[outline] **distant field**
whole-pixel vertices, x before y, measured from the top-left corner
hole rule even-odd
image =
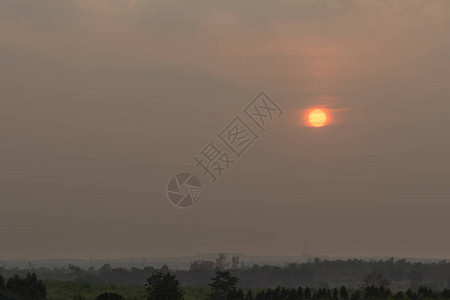
[[[94,300],[99,295],[104,292],[114,292],[122,295],[127,300],[146,300],[145,291],[145,286],[141,285],[129,285],[107,284],[87,283],[67,281],[63,281],[45,280],[44,282],[47,288],[48,296],[48,300],[74,300],[78,296],[82,296],[78,299],[87,300]],[[197,300],[204,299],[209,289],[207,288],[198,288],[184,287],[185,295],[185,300]]]

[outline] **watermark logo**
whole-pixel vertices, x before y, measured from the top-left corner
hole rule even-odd
[[[276,117],[281,117],[283,113],[283,110],[267,95],[262,91],[244,110],[247,116],[255,122],[262,131],[266,131],[266,127],[270,121],[271,121]]]
[[[238,156],[240,157],[243,152],[259,137],[257,135],[241,118],[237,117],[219,134],[219,137],[224,143],[227,146]]]
[[[279,105],[264,92],[260,92],[243,110],[240,114],[235,117],[232,121],[197,154],[193,158],[195,167],[200,169],[203,176],[208,178],[214,183],[229,170],[240,159],[242,155],[261,135],[265,133],[268,126],[273,120],[282,116],[283,112]],[[199,179],[190,173],[180,173],[172,178],[169,182],[168,189],[168,196],[171,203],[180,208],[187,208],[193,206],[199,201],[202,191],[202,187]]]
[[[202,188],[200,180],[194,175],[189,173],[180,173],[171,178],[168,184],[167,191],[167,195],[169,199],[172,204],[179,208],[188,208],[194,206],[199,200],[201,196],[202,192]]]

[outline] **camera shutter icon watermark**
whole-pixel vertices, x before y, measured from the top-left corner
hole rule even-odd
[[[283,112],[279,105],[266,94],[261,91],[243,110],[240,114],[235,117],[232,121],[197,154],[193,158],[196,168],[201,169],[203,177],[209,177],[214,184],[221,176],[230,170],[248,148],[259,138],[259,134],[264,133],[272,121],[282,116]],[[168,186],[167,195],[169,200],[175,207],[182,208],[188,208],[194,206],[199,200],[202,194],[202,186],[198,178],[190,173],[180,173],[170,179]]]
[[[199,200],[201,196],[202,192],[202,186],[200,180],[194,175],[190,173],[180,173],[171,178],[168,184],[167,191],[167,195],[170,202],[175,206],[179,208],[188,208],[194,206]]]

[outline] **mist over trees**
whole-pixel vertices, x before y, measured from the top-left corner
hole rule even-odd
[[[125,285],[119,286],[111,284],[91,283],[74,281],[43,281],[34,273],[29,273],[23,278],[16,274],[6,279],[0,275],[0,300],[119,300],[123,299],[134,300],[270,300],[384,300],[450,300],[450,289],[438,290],[422,285],[416,289],[409,288],[405,290],[392,290],[392,282],[380,272],[374,271],[365,275],[357,287],[339,286],[315,287],[298,285],[294,287],[281,286],[258,288],[249,288],[242,284],[239,277],[234,274],[245,266],[229,264],[221,255],[213,264],[215,268],[214,276],[209,279],[208,287],[200,287],[182,286],[174,273],[165,266],[147,278],[145,285]],[[114,271],[112,267],[103,268],[103,274]],[[45,283],[50,284],[51,295],[48,295]],[[81,284],[80,288],[74,288],[77,284]],[[128,296],[121,296],[122,291]],[[316,260],[317,265],[322,263]],[[76,290],[76,295],[72,292]]]
[[[115,268],[110,265],[106,264],[100,268],[92,268],[85,269],[72,265],[52,269],[43,267],[35,268],[31,266],[27,269],[7,269],[0,266],[0,273],[6,278],[17,276],[28,277],[27,273],[35,273],[40,279],[49,280],[84,282],[99,284],[127,284],[144,285],[155,272],[160,271],[165,274],[173,274],[182,287],[208,287],[212,278],[217,276],[216,272],[230,272],[231,276],[239,278],[239,286],[252,289],[265,288],[274,289],[279,286],[287,288],[297,288],[301,286],[317,289],[323,288],[336,289],[340,295],[342,285],[346,287],[347,291],[372,286],[378,289],[381,286],[388,287],[392,293],[399,291],[418,290],[421,286],[435,290],[450,289],[450,264],[445,261],[433,263],[410,262],[404,259],[396,260],[392,259],[364,261],[356,259],[342,260],[324,260],[316,258],[304,263],[287,263],[281,266],[261,265],[254,265],[248,266],[237,257],[227,257],[222,254],[212,260],[197,260],[192,262],[188,270],[170,270],[167,266],[157,269],[153,267],[135,268]],[[304,289],[303,294],[311,293],[312,298],[313,291]],[[379,291],[372,290],[373,294],[377,294]],[[346,297],[351,300],[349,293]],[[345,290],[341,293],[345,297]]]
[[[304,263],[287,263],[282,266],[260,265],[247,266],[244,262],[240,262],[238,257],[233,257],[229,260],[222,254],[215,261],[203,260],[198,260],[191,263],[189,270],[179,270],[174,273],[183,285],[196,286],[205,286],[216,270],[230,270],[234,276],[239,278],[241,286],[253,288],[262,288],[282,286],[288,287],[305,286],[320,288],[345,286],[352,289],[364,286],[388,286],[395,290],[412,288],[416,289],[420,286],[427,286],[436,290],[450,287],[450,264],[445,261],[434,263],[410,262],[404,259],[396,260],[392,258],[387,260],[375,260],[367,261],[355,259],[343,260],[324,260],[316,258]]]
[[[445,261],[433,263],[410,262],[403,259],[397,260],[392,259],[364,261],[355,259],[343,260],[324,260],[316,258],[304,263],[287,263],[281,266],[265,265],[247,265],[237,257],[227,257],[222,254],[212,260],[197,260],[192,262],[188,270],[170,270],[166,265],[159,269],[152,267],[134,268],[115,268],[107,264],[99,268],[92,267],[85,269],[73,265],[57,268],[35,268],[31,266],[27,269],[7,269],[0,267],[0,273],[7,277],[17,274],[23,277],[29,272],[34,272],[42,279],[100,283],[131,284],[144,284],[155,271],[168,272],[176,276],[182,286],[203,287],[208,286],[212,277],[216,275],[216,271],[229,271],[240,280],[240,285],[250,288],[274,288],[278,286],[292,287],[307,286],[314,288],[338,287],[345,286],[351,289],[367,285],[377,285],[389,283],[390,289],[397,290],[417,289],[421,286],[426,286],[435,290],[441,290],[449,287],[450,279],[450,264]]]

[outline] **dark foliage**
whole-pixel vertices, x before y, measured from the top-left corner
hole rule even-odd
[[[120,294],[114,293],[108,293],[106,292],[101,294],[94,300],[124,300],[124,299]]]
[[[46,288],[42,281],[37,279],[36,273],[31,274],[29,272],[25,278],[21,278],[17,275],[12,276],[8,279],[6,287],[8,291],[14,295],[19,299],[24,300],[42,300],[46,299],[47,293]]]
[[[160,272],[158,271],[153,273],[151,277],[148,278],[146,286],[147,296],[147,300],[184,300],[183,292],[178,281],[175,276],[168,272],[166,273]]]
[[[343,285],[338,292],[338,288],[328,289],[330,288],[310,289],[308,286],[305,290],[310,290],[312,294],[311,299],[316,300],[342,300],[346,299],[357,300],[375,299],[380,300],[423,300],[427,299],[444,300],[450,299],[450,290],[444,289],[442,292],[434,291],[430,288],[420,286],[416,293],[409,289],[406,294],[400,291],[393,295],[391,293],[389,289],[382,286],[378,287],[367,287],[363,289],[363,294],[359,289],[353,290],[349,290]],[[235,296],[227,299],[238,300],[253,300],[305,300],[305,295],[300,292],[302,288],[297,289],[293,288],[278,287],[274,289],[269,288],[267,289],[259,290],[255,298],[242,298],[242,294],[232,294]]]
[[[0,275],[0,291],[5,291],[6,289],[5,281],[2,275]]]
[[[208,299],[213,300],[223,300],[234,299],[237,295],[235,290],[238,282],[238,278],[230,275],[232,274],[228,271],[216,271],[215,277],[211,278],[212,282],[209,285],[211,289]],[[244,299],[242,292],[242,300]]]
[[[10,292],[6,291],[0,291],[0,300],[20,300],[17,297]]]

